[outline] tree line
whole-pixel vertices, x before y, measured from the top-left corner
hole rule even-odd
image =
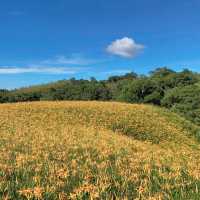
[[[89,100],[112,101],[119,101],[133,103],[147,103],[165,107],[180,114],[189,120],[199,125],[200,125],[200,75],[187,69],[180,72],[175,71],[165,67],[162,67],[150,72],[147,76],[139,75],[133,72],[118,76],[112,76],[105,80],[97,80],[93,77],[89,80],[82,79],[78,80],[74,78],[67,80],[58,81],[54,83],[11,90],[0,89],[0,103],[16,102],[35,101],[50,100],[54,101],[61,100]]]

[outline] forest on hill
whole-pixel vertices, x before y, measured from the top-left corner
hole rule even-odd
[[[89,80],[82,79],[78,80],[74,78],[67,80],[63,80],[47,84],[11,90],[0,89],[0,103],[22,102],[29,101],[36,101],[49,100],[53,101],[64,100],[76,100],[117,101],[133,103],[152,104],[165,107],[181,115],[198,125],[200,125],[200,74],[191,71],[186,69],[180,72],[175,71],[165,67],[162,67],[150,72],[148,75],[139,75],[133,72],[118,76],[112,76],[105,80],[97,80],[93,77]]]

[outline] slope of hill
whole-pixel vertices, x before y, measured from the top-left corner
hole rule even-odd
[[[87,101],[91,100],[102,101],[109,101],[150,104],[165,107],[189,120],[199,126],[200,124],[200,89],[199,85],[200,81],[200,76],[198,73],[185,69],[181,72],[177,72],[165,67],[162,67],[150,72],[147,76],[139,75],[133,72],[118,76],[112,76],[105,80],[97,80],[93,77],[88,80],[81,79],[77,80],[74,78],[67,80],[63,80],[46,84],[10,90],[0,89],[0,103],[22,102],[39,101],[78,100],[83,100]]]
[[[0,105],[0,198],[5,199],[127,199],[198,199],[200,194],[200,162],[199,128],[175,114],[163,109],[145,105],[105,102],[80,102],[41,102],[8,104]]]

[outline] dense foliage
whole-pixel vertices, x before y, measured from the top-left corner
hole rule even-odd
[[[200,75],[186,69],[181,72],[176,72],[165,67],[163,68],[159,68],[149,73],[149,76],[140,76],[133,72],[120,76],[113,76],[108,78],[108,80],[101,80],[99,81],[94,78],[87,80],[77,80],[74,78],[44,85],[18,89],[10,91],[4,90],[0,90],[0,103],[11,102],[31,101],[48,100],[90,100],[113,101],[120,101],[134,103],[148,103],[166,107],[185,116],[188,119],[200,125]]]

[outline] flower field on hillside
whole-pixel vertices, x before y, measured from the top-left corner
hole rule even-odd
[[[197,128],[191,124],[186,126],[182,125],[183,120],[177,116],[158,109],[151,106],[116,103],[90,102],[40,102],[36,103],[24,103],[0,105],[0,199],[58,199],[62,200],[69,199],[147,199],[151,200],[172,199],[199,199],[200,193],[200,146],[194,134]]]

